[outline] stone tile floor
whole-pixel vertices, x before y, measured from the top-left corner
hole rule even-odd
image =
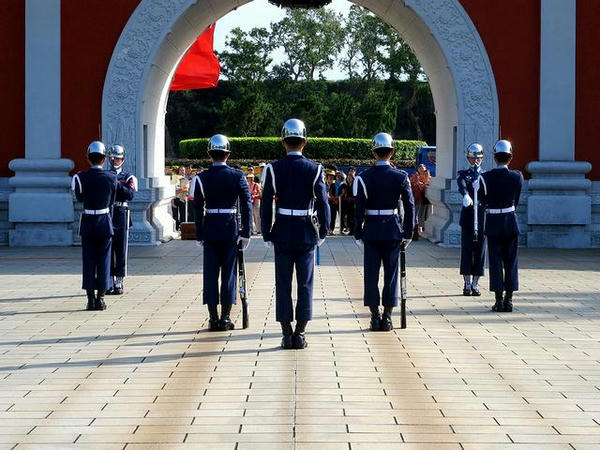
[[[522,289],[515,298],[515,311],[511,314],[491,313],[492,297],[486,290],[481,298],[461,297],[462,281],[457,272],[458,249],[443,249],[421,241],[408,249],[409,308],[408,328],[387,333],[368,332],[368,312],[362,305],[362,253],[350,238],[331,238],[322,249],[322,264],[316,272],[314,318],[308,329],[309,348],[300,352],[279,350],[280,330],[274,319],[274,282],[272,252],[254,240],[246,256],[251,310],[251,328],[213,334],[206,331],[207,313],[201,303],[201,252],[191,241],[175,241],[157,248],[132,248],[125,296],[107,298],[109,306],[105,312],[86,312],[80,284],[80,249],[0,249],[0,449],[65,448],[121,449],[194,448],[225,449],[318,449],[475,448],[600,448],[600,251],[521,250]],[[240,324],[238,307],[233,315]]]

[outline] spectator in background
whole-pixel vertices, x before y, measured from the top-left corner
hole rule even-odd
[[[340,235],[342,235],[344,231],[347,227],[347,223],[345,219],[343,205],[344,198],[346,197],[347,193],[346,177],[345,173],[341,171],[337,171],[335,177],[335,195],[338,201],[338,213],[340,216]]]
[[[332,235],[334,231],[337,215],[338,207],[338,199],[334,192],[336,192],[335,185],[336,172],[332,169],[328,169],[326,172],[326,184],[328,195],[328,201],[331,213],[331,218],[329,234]]]
[[[356,171],[354,167],[350,167],[346,179],[346,187],[344,195],[342,199],[342,213],[344,218],[345,228],[344,232],[349,235],[353,235],[354,231],[354,217],[355,211],[354,206],[355,202],[355,198],[353,194],[353,185],[355,181],[355,177]]]
[[[262,193],[262,189],[260,183],[260,178],[248,172],[247,177],[252,205],[253,229],[253,234],[259,234],[261,229],[260,214],[260,208]]]
[[[177,209],[177,213],[175,218],[176,222],[176,229],[180,230],[180,224],[186,221],[186,205],[190,181],[186,177],[186,167],[182,165],[179,169],[179,173],[176,186],[176,192],[175,205]]]
[[[418,167],[416,172],[412,175],[410,180],[416,208],[416,224],[414,229],[413,240],[418,240],[419,236],[423,233],[425,222],[427,219],[429,214],[430,202],[426,195],[431,179],[430,171],[421,163]]]
[[[197,173],[191,164],[186,170],[186,180],[188,180],[188,190],[187,203],[186,222],[194,222],[194,206],[193,201],[194,197],[192,181]]]

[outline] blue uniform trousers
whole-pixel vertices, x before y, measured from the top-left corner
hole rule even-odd
[[[307,244],[278,243],[274,243],[276,287],[276,320],[280,322],[290,322],[294,320],[293,305],[291,291],[294,266],[296,270],[297,292],[297,301],[295,311],[295,317],[297,321],[308,321],[312,319],[312,311],[315,245]]]
[[[486,239],[482,229],[480,229],[477,242],[473,242],[473,227],[466,226],[462,226],[461,231],[461,246],[460,269],[460,274],[465,275],[484,276],[484,270],[486,247]]]
[[[379,306],[381,298],[381,303],[385,306],[397,306],[398,302],[398,282],[399,258],[401,241],[395,240],[391,241],[364,241],[364,306]],[[384,285],[381,297],[379,289],[378,285],[380,270],[382,263],[384,272]]]
[[[203,264],[203,304],[208,305],[215,305],[220,303],[222,305],[236,303],[237,267],[237,245],[236,241],[204,241]],[[219,294],[219,273],[221,276],[221,288]]]
[[[82,288],[86,290],[96,290],[105,291],[111,286],[110,277],[111,250],[112,236],[81,236],[83,267],[83,277]]]
[[[519,289],[518,270],[518,235],[512,236],[487,236],[489,256],[489,266],[490,290],[494,292],[511,291],[516,291]]]
[[[126,277],[128,241],[128,229],[124,228],[115,228],[112,241],[111,262],[111,276]]]

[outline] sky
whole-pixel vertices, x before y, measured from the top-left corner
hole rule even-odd
[[[285,10],[271,4],[266,0],[255,0],[243,6],[242,6],[231,12],[219,20],[216,25],[214,42],[215,50],[219,52],[225,50],[225,43],[228,33],[234,28],[239,27],[246,31],[256,27],[263,27],[267,28],[273,22],[277,22],[285,16]],[[346,0],[334,0],[326,7],[340,13],[347,14],[352,4]],[[325,72],[325,77],[329,79],[341,79],[346,78],[345,74],[337,68],[336,70]],[[283,60],[283,54],[279,52],[273,54],[275,64],[279,61]]]

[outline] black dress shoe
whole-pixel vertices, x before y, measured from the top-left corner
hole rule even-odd
[[[221,314],[220,327],[221,331],[229,331],[234,329],[234,324],[230,318],[230,313],[232,308],[232,304],[226,304],[221,306]]]
[[[215,304],[211,304],[207,305],[209,313],[209,330],[212,331],[219,331],[220,329],[220,324],[218,316],[218,312],[217,305]]]
[[[380,331],[381,329],[381,317],[379,311],[379,307],[377,306],[371,306],[369,307],[371,314],[370,327],[371,331]]]
[[[123,287],[115,287],[114,286],[112,295],[122,295],[124,291],[123,292]]]
[[[471,295],[474,296],[481,296],[481,293],[478,287],[479,286],[472,286],[471,289]]]
[[[94,310],[99,310],[97,311],[105,310],[107,307],[104,300],[105,291],[98,291],[97,297],[96,297],[95,301]]]
[[[385,332],[393,330],[392,316],[393,306],[384,306],[384,310],[381,321],[381,325],[380,330]]]
[[[308,321],[297,321],[296,328],[295,332],[293,336],[293,345],[295,349],[305,349],[308,345],[305,338],[305,329]]]
[[[501,292],[495,294],[495,303],[493,307],[492,306],[492,311],[497,312],[502,312],[504,311],[503,304],[502,294]]]
[[[282,331],[283,337],[281,343],[281,347],[284,349],[293,349],[294,347],[293,334],[293,330],[290,322],[281,322]]]
[[[93,290],[88,290],[86,291],[87,297],[87,303],[86,310],[91,311],[91,310],[95,310],[95,295]]]
[[[513,310],[512,297],[512,292],[506,292],[504,299],[503,306],[504,312],[512,312]]]
[[[113,285],[112,287],[108,289],[105,293],[105,295],[116,295],[115,292],[115,288]]]
[[[472,295],[472,291],[470,287],[467,287],[466,284],[463,288],[463,296],[470,296]]]

